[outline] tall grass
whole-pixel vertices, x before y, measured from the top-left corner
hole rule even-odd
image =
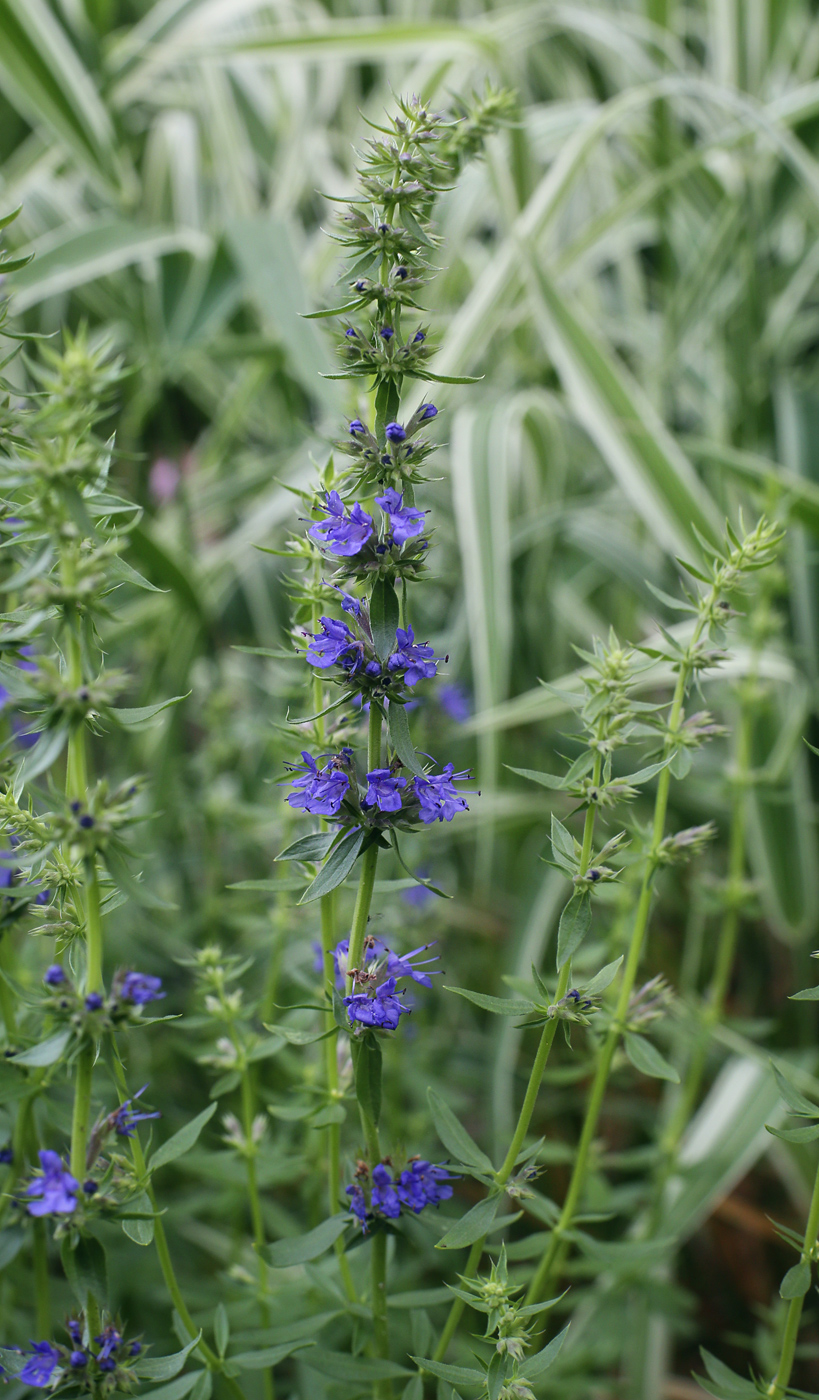
[[[483,794],[458,834],[414,847],[413,858],[459,893],[450,907],[416,909],[396,890],[393,916],[442,939],[449,981],[499,996],[555,943],[561,878],[542,862],[552,810],[565,819],[567,800],[524,784],[509,768],[556,770],[582,665],[573,649],[610,630],[640,641],[680,621],[654,590],[676,595],[679,555],[694,556],[740,508],[766,510],[789,527],[779,572],[738,623],[739,644],[704,700],[732,729],[741,710],[747,747],[736,787],[737,752],[718,739],[671,795],[676,826],[713,819],[719,836],[706,855],[662,881],[646,975],[663,972],[680,992],[663,1049],[682,1064],[691,1020],[712,980],[732,812],[739,802],[748,844],[735,967],[725,987],[727,1018],[710,1026],[677,1195],[665,1197],[655,1235],[675,1242],[670,1256],[604,1253],[570,1264],[574,1323],[555,1384],[567,1393],[683,1398],[699,1341],[741,1371],[749,1357],[771,1375],[785,1304],[769,1302],[786,1261],[766,1220],[771,1212],[801,1232],[816,1150],[764,1133],[783,1111],[767,1063],[772,1049],[814,1087],[816,1013],[785,998],[808,982],[819,895],[810,738],[819,682],[819,389],[814,362],[819,330],[819,20],[805,0],[624,4],[392,5],[376,16],[363,4],[164,2],[148,8],[0,0],[0,215],[23,203],[13,239],[37,257],[8,280],[15,325],[40,334],[87,322],[92,341],[110,337],[126,360],[118,474],[145,510],[128,556],[160,591],[130,597],[107,647],[140,681],[133,705],[190,693],[151,733],[98,741],[111,766],[150,773],[155,815],[143,834],[145,875],[177,912],[125,909],[115,916],[123,960],[149,956],[188,1019],[157,1030],[134,1054],[185,1119],[210,1093],[199,1011],[182,958],[212,940],[268,969],[258,1016],[309,997],[312,955],[288,880],[270,862],[289,834],[274,782],[286,747],[276,727],[295,698],[287,666],[246,649],[279,647],[287,620],[287,562],[254,546],[279,548],[339,414],[363,407],[355,392],[321,376],[335,365],[321,325],[301,315],[333,298],[338,251],[326,235],[332,197],[350,193],[355,149],[394,91],[420,91],[433,103],[492,78],[517,90],[518,117],[443,199],[435,301],[447,318],[434,368],[484,380],[458,392],[436,495],[438,578],[423,590],[426,627],[472,699],[470,718],[454,721],[432,704],[420,718],[431,741],[442,734],[478,767]],[[417,1084],[400,1079],[407,1142],[429,1132],[423,1091],[433,1083],[486,1146],[508,1141],[531,1057],[527,1034],[441,993],[419,1016]],[[257,1330],[240,1285],[257,1266],[249,1245],[241,1164],[229,1153],[185,1158],[167,1221],[192,1311],[204,1318],[221,1295],[239,1333]],[[293,1089],[308,1093],[322,1047],[306,1065],[286,1048],[258,1074],[273,1120],[258,1166],[267,1237],[293,1235],[319,1219],[324,1203],[304,1190],[305,1168],[319,1153],[286,1112]],[[659,1116],[673,1122],[674,1093],[620,1076],[597,1141],[585,1205],[621,1238],[642,1205],[640,1170]],[[545,1194],[563,1199],[589,1062],[581,1041],[550,1070],[532,1127],[547,1137]],[[113,1272],[122,1306],[160,1337],[168,1319],[148,1252],[141,1272]],[[28,1337],[31,1274],[0,1275],[3,1329]],[[610,897],[598,937],[619,951],[629,886]],[[407,1270],[399,1288],[428,1292],[418,1308],[441,1308],[438,1277]],[[527,1278],[538,1256],[511,1225],[508,1258]],[[675,677],[661,665],[645,677],[643,695],[668,700]],[[408,1351],[427,1355],[404,1310],[395,1312]],[[816,1390],[816,1364],[805,1351],[796,1383]],[[318,1271],[314,1283],[330,1315],[342,1306]],[[30,939],[18,951],[32,979],[40,958]],[[303,1395],[326,1393],[315,1372],[302,1372]],[[24,358],[6,371],[25,386]]]

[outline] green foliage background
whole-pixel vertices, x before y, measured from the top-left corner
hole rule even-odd
[[[674,618],[647,585],[677,592],[676,554],[690,554],[744,504],[790,524],[759,644],[759,608],[737,622],[738,646],[705,702],[729,726],[736,701],[730,682],[753,668],[765,684],[752,739],[757,782],[746,794],[757,905],[743,924],[728,1025],[715,1038],[684,1191],[667,1226],[680,1239],[679,1286],[635,1275],[627,1287],[590,1289],[561,1384],[574,1393],[660,1395],[680,1398],[700,1340],[742,1369],[750,1352],[769,1373],[777,1282],[787,1260],[765,1223],[768,1210],[800,1229],[813,1148],[790,1148],[763,1133],[778,1111],[765,1046],[799,1052],[807,1075],[815,1069],[815,1009],[784,1000],[815,977],[806,956],[817,939],[819,876],[809,751],[819,676],[819,387],[815,362],[819,331],[819,18],[808,0],[650,0],[642,4],[393,4],[170,0],[147,6],[104,0],[0,0],[0,214],[23,203],[13,240],[37,256],[8,282],[17,325],[47,334],[86,321],[94,336],[112,336],[130,366],[117,421],[120,484],[145,506],[131,560],[162,592],[134,595],[108,644],[111,663],[130,670],[134,705],[191,692],[153,731],[99,743],[99,768],[148,773],[154,814],[142,831],[144,881],[175,910],[124,908],[114,917],[116,958],[165,977],[173,1021],[134,1041],[134,1080],[149,1081],[169,1133],[207,1103],[214,1076],[197,1062],[211,1034],[180,958],[211,940],[253,961],[244,981],[260,1020],[313,988],[314,915],[296,908],[291,869],[271,861],[296,827],[276,785],[291,747],[275,726],[305,703],[300,669],[236,649],[280,646],[288,621],[286,562],[254,546],[282,548],[299,506],[287,488],[309,482],[341,417],[367,408],[351,388],[319,377],[334,366],[329,336],[299,313],[334,301],[339,252],[327,235],[332,197],[349,192],[356,145],[396,92],[420,91],[436,105],[491,78],[517,90],[519,118],[442,200],[435,302],[440,373],[484,375],[480,386],[437,391],[444,477],[434,486],[435,577],[422,592],[427,632],[473,697],[473,718],[455,724],[432,698],[419,713],[419,747],[476,767],[483,794],[460,824],[417,840],[410,857],[456,894],[451,904],[411,906],[396,889],[377,894],[375,929],[403,949],[440,937],[448,982],[504,996],[503,976],[526,975],[552,944],[566,883],[542,861],[551,810],[566,818],[564,800],[518,781],[508,765],[558,771],[569,715],[539,683],[575,672],[575,647],[610,628],[635,642]],[[506,1141],[533,1050],[527,1037],[435,987],[388,1055],[388,1123],[394,1140],[437,1155],[424,1092],[433,1083],[489,1151]],[[250,1264],[242,1166],[212,1129],[165,1185],[169,1228],[191,1310],[205,1319],[221,1297],[239,1333],[255,1326],[240,1283]],[[646,967],[678,983],[707,981],[715,908],[708,883],[724,875],[728,742],[716,740],[675,790],[674,826],[713,819],[721,835],[703,859],[664,876]],[[660,1087],[626,1072],[615,1081],[590,1205],[627,1219],[639,1197],[639,1148],[651,1140]],[[269,1238],[300,1232],[321,1217],[320,1134],[274,1118],[260,1165]],[[560,1198],[581,1108],[586,1044],[579,1034],[549,1072],[534,1127],[548,1137],[545,1191]],[[121,1268],[111,1261],[122,1313],[159,1341],[169,1317],[153,1255],[123,1240]],[[316,1081],[320,1050],[288,1047],[259,1068],[259,1092],[276,1107]],[[30,1335],[26,1276],[0,1272],[1,1325],[9,1341]],[[439,1279],[403,1256],[395,1290],[437,1286]],[[48,955],[31,938],[19,944],[33,986]],[[310,1307],[285,1289],[275,1304],[281,1326]],[[619,950],[618,894],[597,933]],[[157,496],[158,459],[179,476],[172,501]],[[313,1283],[323,1312],[335,1306],[319,1273]],[[320,1395],[324,1384],[313,1371],[303,1394]]]

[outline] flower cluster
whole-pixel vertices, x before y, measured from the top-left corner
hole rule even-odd
[[[68,1345],[56,1344],[49,1341],[31,1342],[29,1351],[23,1354],[24,1362],[15,1377],[25,1385],[52,1390],[66,1380],[83,1392],[96,1395],[129,1389],[136,1378],[131,1368],[144,1347],[139,1340],[126,1341],[117,1325],[110,1321],[97,1336],[91,1338],[81,1320],[70,1318],[64,1324],[70,1340]]]
[[[459,1179],[450,1174],[446,1166],[415,1157],[395,1178],[384,1162],[374,1165],[371,1175],[365,1162],[358,1163],[355,1179],[345,1190],[350,1200],[350,1209],[360,1222],[365,1234],[376,1218],[397,1219],[404,1209],[418,1215],[427,1205],[437,1205],[453,1195],[452,1181]]]
[[[302,751],[302,765],[290,765],[292,772],[298,775],[292,782],[293,790],[287,799],[290,806],[314,815],[353,825],[369,824],[382,828],[386,825],[399,823],[409,827],[418,822],[428,825],[438,821],[451,821],[457,813],[468,810],[466,798],[454,785],[469,779],[469,772],[455,773],[453,763],[448,763],[440,773],[417,774],[408,779],[399,774],[400,764],[372,770],[365,775],[365,786],[357,784],[352,749],[344,748],[334,756],[322,755],[329,760],[321,767],[309,752]]]
[[[140,1019],[143,1007],[153,1001],[161,1000],[166,996],[159,977],[132,970],[119,970],[114,976],[109,994],[105,996],[95,990],[82,997],[61,964],[55,962],[47,968],[43,978],[44,983],[51,993],[50,1001],[53,1011],[68,1017],[79,1031],[90,1024],[96,1026],[100,1018],[111,1026]]]
[[[320,617],[320,631],[316,633],[305,632],[310,642],[303,655],[310,665],[321,671],[337,668],[342,674],[336,678],[352,686],[358,691],[401,699],[406,686],[411,689],[423,679],[434,679],[442,658],[435,656],[433,648],[426,643],[417,643],[412,626],[396,629],[395,643],[386,660],[382,662],[377,656],[367,611],[362,604],[352,607],[345,608],[355,621],[352,628],[343,621],[325,616]],[[358,600],[348,601],[355,606]]]
[[[421,958],[433,945],[423,945],[404,955],[395,954],[382,941],[370,936],[365,939],[363,967],[353,968],[348,966],[349,940],[341,940],[333,954],[337,986],[342,990],[347,976],[351,974],[354,987],[366,990],[356,991],[344,998],[350,1021],[364,1027],[395,1031],[402,1016],[412,1009],[401,1001],[403,992],[397,990],[397,982],[404,978],[411,978],[413,982],[428,988],[432,987],[431,976],[439,974],[443,969],[432,968],[431,974],[425,970],[437,961],[437,954],[430,958]]]

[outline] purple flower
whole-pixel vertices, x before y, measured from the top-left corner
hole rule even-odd
[[[368,431],[362,421],[356,418],[349,423],[349,432],[354,435],[361,433],[365,433]]]
[[[424,421],[429,420],[437,416],[438,410],[436,406],[430,402],[422,406],[418,414],[420,421]]]
[[[373,520],[358,503],[354,503],[350,512],[346,512],[340,496],[335,490],[326,494],[324,508],[329,518],[311,526],[307,534],[319,544],[339,556],[346,557],[357,554],[373,533]]]
[[[378,1164],[372,1172],[371,1209],[389,1218],[397,1218],[401,1211],[401,1203],[391,1176],[387,1168],[382,1164]]]
[[[449,717],[459,723],[465,722],[470,716],[471,708],[468,694],[465,688],[457,682],[451,682],[442,685],[438,692],[438,698],[442,707]]]
[[[397,1028],[401,1014],[407,1014],[409,1009],[402,1004],[396,991],[396,979],[391,977],[376,989],[375,995],[371,997],[365,993],[354,994],[344,998],[344,1004],[347,1008],[351,1022],[359,1021],[362,1025],[392,1030]]]
[[[347,613],[357,618],[361,615],[361,602],[353,596],[347,593],[337,585],[332,585],[341,594],[341,605],[343,610]]]
[[[350,785],[349,775],[331,763],[319,769],[315,761],[307,751],[302,751],[301,775],[293,783],[294,790],[287,798],[288,804],[295,809],[301,809],[312,815],[332,817],[337,814]],[[299,768],[294,768],[293,772],[299,772]]]
[[[397,1187],[398,1196],[402,1203],[417,1214],[428,1204],[437,1204],[442,1200],[451,1198],[454,1190],[449,1183],[457,1178],[451,1176],[444,1166],[419,1159],[411,1163],[409,1167],[401,1173]]]
[[[454,764],[448,763],[440,774],[417,776],[413,780],[420,807],[419,817],[423,823],[429,824],[435,821],[450,821],[457,812],[468,810],[468,805],[465,800],[454,787],[454,782],[469,778],[469,772],[454,774]]]
[[[400,443],[406,441],[406,431],[400,423],[395,421],[386,425],[385,430],[385,435],[388,441],[395,443]]]
[[[97,1357],[98,1362],[102,1362],[111,1358],[114,1352],[118,1349],[122,1342],[122,1336],[113,1324],[109,1324],[100,1335],[94,1338],[95,1344],[100,1347]]]
[[[394,336],[395,332],[390,326],[386,326],[379,329],[379,334],[385,341],[389,342]]]
[[[426,512],[411,506],[403,507],[403,494],[391,487],[382,495],[375,498],[377,503],[388,516],[395,544],[403,545],[411,538],[420,534],[424,528]]]
[[[51,1383],[53,1373],[61,1359],[61,1352],[47,1340],[42,1342],[31,1342],[31,1349],[30,1358],[18,1374],[18,1379],[24,1384],[40,1388],[47,1388]]]
[[[0,1149],[0,1164],[4,1165],[8,1165],[12,1163],[14,1159],[14,1152],[12,1146],[7,1146]]]
[[[362,806],[367,809],[376,806],[381,812],[392,812],[401,810],[401,797],[400,790],[406,786],[406,779],[394,775],[390,769],[377,769],[367,774],[368,788]]]
[[[80,1350],[71,1351],[70,1358],[70,1363],[73,1369],[82,1369],[87,1363],[88,1358],[84,1352]]]
[[[426,338],[426,334],[420,330],[415,333],[412,339],[414,343],[420,343],[424,342]]]
[[[413,965],[413,959],[417,959],[419,955],[429,950],[434,944],[426,944],[404,955],[399,955],[388,949],[387,954],[387,972],[396,979],[409,976],[417,983],[431,988],[432,984],[430,974],[420,970],[437,960],[437,954],[429,959],[422,960],[417,966]],[[433,969],[432,976],[442,973],[443,969]]]
[[[342,939],[332,952],[336,986],[339,991],[343,991],[348,971],[349,939]],[[363,960],[365,967],[380,956],[386,951],[385,946],[380,940],[369,936],[365,941],[364,947]],[[316,969],[320,972],[323,966],[323,956],[322,965]]]
[[[396,633],[397,647],[388,659],[388,669],[392,672],[403,670],[405,685],[412,687],[421,680],[434,678],[437,673],[438,660],[434,655],[434,649],[426,644],[415,644],[413,628],[410,626],[405,629],[398,628]]]
[[[43,981],[46,985],[54,987],[61,986],[67,981],[67,977],[63,968],[58,964],[53,964],[48,967],[44,975]]]
[[[304,656],[310,665],[320,669],[326,669],[337,664],[341,665],[352,673],[358,668],[363,654],[362,644],[356,640],[352,632],[346,623],[323,616],[320,620],[322,631],[316,634],[306,633],[312,640]]]
[[[135,1112],[132,1106],[135,1100],[143,1094],[148,1085],[146,1083],[132,1098],[125,1101],[113,1112],[108,1117],[108,1128],[113,1131],[119,1136],[129,1138],[133,1137],[136,1125],[141,1121],[158,1118],[162,1115],[158,1111],[150,1112]]]
[[[66,1323],[66,1329],[73,1343],[77,1346],[81,1345],[82,1337],[82,1329],[78,1319],[69,1318]]]
[[[136,971],[128,971],[122,979],[119,988],[119,995],[121,999],[140,1006],[165,997],[166,993],[161,990],[162,986],[161,978]]]
[[[38,1155],[43,1174],[30,1183],[23,1194],[32,1199],[27,1206],[28,1213],[36,1218],[51,1214],[71,1214],[76,1209],[79,1184],[73,1175],[64,1168],[60,1157],[55,1151],[41,1150]]]
[[[103,1005],[103,998],[101,994],[97,992],[91,992],[85,998],[85,1007],[87,1011],[92,1012],[100,1010]]]
[[[346,1193],[350,1198],[350,1210],[361,1222],[364,1234],[367,1229],[368,1209],[362,1186],[356,1181],[346,1188]]]

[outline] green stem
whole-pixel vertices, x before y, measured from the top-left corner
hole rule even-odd
[[[95,1053],[95,1045],[87,1040],[81,1048],[77,1060],[72,1118],[70,1157],[71,1172],[80,1182],[86,1176],[86,1158],[91,1112],[91,1094]]]
[[[364,941],[371,903],[379,849],[374,843],[366,849],[362,857],[360,874],[349,944],[347,984],[349,994],[353,989],[353,970],[362,965]],[[382,717],[379,708],[373,703],[370,708],[368,739],[368,772],[380,766]]]
[[[552,1232],[549,1243],[529,1286],[525,1301],[530,1304],[545,1297],[562,1265],[567,1251],[565,1236],[571,1226],[585,1182],[588,1162],[613,1061],[625,1024],[630,1000],[639,967],[649,919],[654,879],[659,861],[659,850],[664,834],[670,783],[670,770],[667,765],[659,774],[654,810],[651,845],[646,860],[639,899],[614,1015],[598,1060],[569,1187],[559,1219]],[[672,749],[682,722],[684,701],[691,670],[691,658],[702,634],[707,614],[705,609],[698,619],[685,658],[681,661],[670,712],[665,743],[666,754]]]
[[[377,1357],[389,1360],[389,1333],[387,1307],[387,1248],[388,1236],[385,1230],[376,1230],[373,1235],[371,1250],[371,1295],[375,1349]],[[391,1400],[392,1394],[391,1380],[375,1381],[373,1393],[376,1400]]]
[[[558,1025],[558,1017],[554,1016],[544,1027],[532,1067],[518,1121],[503,1164],[494,1177],[501,1190],[512,1174],[532,1119],[538,1094]],[[452,1305],[433,1357],[437,1361],[442,1361],[466,1306],[464,1299],[456,1298]],[[585,876],[591,858],[596,811],[591,805],[586,811],[579,869],[579,876]],[[487,1237],[483,1236],[472,1245],[462,1279],[473,1279],[477,1273]],[[554,1001],[559,1002],[567,993],[571,976],[571,963],[569,959],[560,971]],[[593,774],[593,785],[599,785],[603,758],[596,754]]]
[[[804,1301],[804,1294],[790,1300],[782,1341],[779,1363],[775,1375],[765,1393],[772,1400],[782,1400],[790,1381]],[[801,1255],[800,1262],[810,1264],[813,1260],[819,1226],[819,1167],[817,1167]]]
[[[50,1338],[52,1329],[46,1231],[43,1219],[37,1219],[33,1225],[33,1254],[35,1285],[36,1328],[37,1336],[42,1339]]]

